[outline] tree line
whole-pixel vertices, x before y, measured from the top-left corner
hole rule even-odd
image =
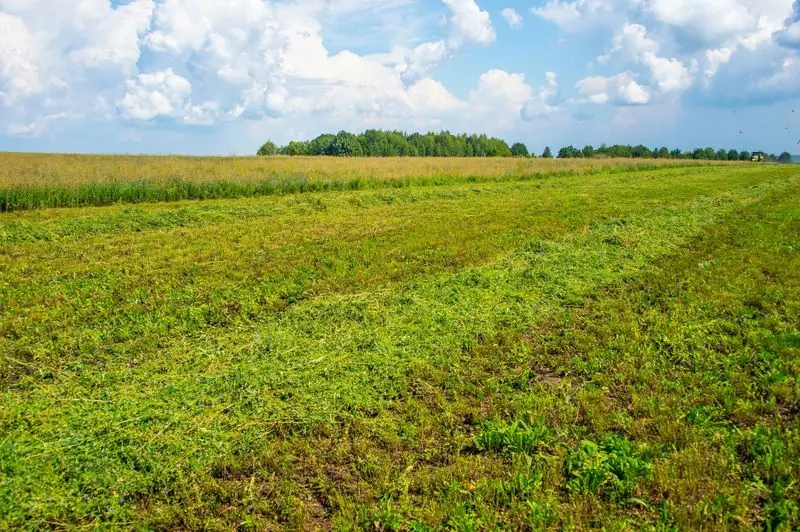
[[[493,157],[530,156],[527,149],[523,143],[516,143],[510,146],[504,140],[484,135],[455,135],[447,131],[409,134],[398,131],[369,130],[357,135],[342,130],[337,134],[323,134],[310,141],[292,141],[288,145],[280,147],[268,140],[258,151],[258,155],[272,155],[279,154],[293,156],[309,155],[313,156],[386,157],[394,156],[409,157]]]
[[[358,135],[341,130],[338,134],[323,134],[310,141],[293,141],[284,146],[279,146],[270,140],[264,143],[256,153],[260,156],[279,155],[298,156],[389,157],[527,157],[536,156],[520,141],[510,145],[504,140],[483,134],[455,135],[447,131],[409,134],[401,131],[386,131],[370,129]],[[557,158],[583,158],[604,157],[715,160],[750,160],[751,152],[744,151],[704,148],[692,150],[669,149],[665,147],[651,149],[645,146],[616,145],[608,146],[603,144],[596,148],[590,145],[581,149],[570,146],[562,147],[557,154]],[[791,154],[784,153],[779,156],[764,154],[766,161],[791,162]],[[553,158],[553,151],[547,146],[541,154],[542,158]]]
[[[720,149],[709,147],[690,150],[670,149],[666,147],[652,148],[642,145],[633,146],[627,145],[618,145],[608,146],[604,144],[597,148],[589,145],[581,149],[570,146],[562,147],[558,153],[558,158],[584,158],[599,157],[641,158],[682,159],[729,161],[745,161],[750,160],[753,154],[761,154],[767,162],[791,162],[792,158],[788,152],[784,152],[779,156],[759,151],[755,152]]]

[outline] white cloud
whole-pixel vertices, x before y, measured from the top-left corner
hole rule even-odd
[[[776,32],[780,31],[777,39],[792,43],[792,34],[800,38],[800,29],[783,22],[791,11],[792,0],[549,0],[530,10],[536,15],[555,24],[568,31],[592,31],[605,30],[621,18],[627,18],[629,29],[636,26],[654,28],[660,42],[680,45],[671,47],[673,53],[680,52],[680,56],[665,58],[654,55],[648,61],[654,80],[663,90],[672,87],[675,92],[689,86],[688,80],[694,72],[694,63],[704,62],[704,72],[707,78],[713,77],[721,67],[730,61],[727,50],[733,55],[742,50],[758,50],[774,41]],[[652,39],[634,32],[629,34],[616,34],[613,49],[599,59],[601,64],[609,60],[611,55],[623,49],[638,50],[638,63],[647,51],[657,55],[657,50],[647,48]],[[679,69],[678,61],[683,65],[683,72]]]
[[[422,43],[406,54],[403,60],[399,66],[403,75],[413,79],[427,74],[433,70],[449,53],[448,47],[442,39],[438,41]]]
[[[562,2],[558,0],[549,0],[544,6],[530,9],[532,13],[565,29],[572,29],[580,22],[583,16],[579,8],[580,2]]]
[[[216,103],[206,102],[200,105],[191,104],[192,85],[188,80],[174,73],[171,68],[166,70],[149,74],[140,74],[137,78],[126,83],[126,92],[118,103],[118,107],[123,117],[133,120],[148,121],[157,118],[172,118],[186,124],[208,124],[212,122],[218,111]]]
[[[454,31],[451,40],[451,44],[456,47],[460,46],[465,43],[473,42],[481,44],[489,44],[495,41],[496,35],[489,13],[479,7],[475,0],[441,0],[453,12],[448,21]]]
[[[603,26],[618,21],[621,13],[624,13],[633,7],[638,7],[642,0],[548,0],[543,6],[531,8],[531,13],[558,26],[567,31],[579,31],[596,26]]]
[[[38,46],[23,20],[17,17],[0,12],[0,101],[6,105],[11,105],[19,98],[38,93],[42,90],[42,83],[37,65],[39,53]]]
[[[425,78],[416,82],[409,88],[407,93],[410,106],[416,115],[427,115],[432,111],[437,114],[440,113],[447,113],[465,107],[465,103],[460,101],[454,96],[439,82],[429,78]]]
[[[481,105],[491,102],[502,102],[510,108],[519,111],[526,102],[531,98],[532,88],[526,83],[524,74],[512,73],[496,69],[492,69],[481,75],[478,81],[478,86],[472,93],[470,98],[473,103]]]
[[[607,63],[616,54],[622,55],[625,60],[630,61],[639,60],[642,55],[646,53],[656,53],[659,49],[659,44],[655,41],[647,37],[647,31],[645,27],[639,24],[625,23],[613,38],[611,51],[597,59],[602,64]]]
[[[639,105],[647,104],[650,100],[650,96],[647,90],[636,82],[636,75],[630,72],[624,72],[611,77],[593,76],[585,78],[577,83],[576,89],[589,103],[600,104],[612,103],[616,104]]]
[[[790,0],[705,0],[701,2],[693,0],[647,0],[646,9],[651,16],[658,21],[678,29],[701,45],[712,46],[750,38],[760,33],[773,32],[779,28],[791,9]]]
[[[511,8],[506,8],[501,11],[501,14],[507,23],[512,29],[516,29],[522,27],[523,20],[519,13],[515,9]]]
[[[800,22],[795,22],[783,29],[778,37],[778,40],[784,47],[800,49]]]
[[[478,81],[477,86],[469,95],[470,114],[482,124],[489,125],[491,129],[498,130],[510,128],[521,119],[524,106],[530,102],[533,94],[532,88],[526,83],[524,74],[512,73],[497,69],[492,69],[481,75]]]
[[[522,115],[523,119],[530,121],[550,115],[560,111],[556,101],[559,97],[557,74],[553,72],[545,72],[545,83],[533,97],[522,109]]]
[[[796,96],[800,93],[800,58],[794,56],[790,56],[783,60],[778,70],[770,76],[758,80],[751,84],[751,89],[759,93],[768,94],[774,94],[779,93]]]
[[[693,82],[693,73],[697,67],[694,61],[691,72],[679,59],[660,57],[650,51],[642,55],[642,63],[649,67],[651,74],[653,80],[662,93],[680,92],[689,88]]]
[[[777,35],[777,42],[787,48],[796,49],[800,50],[800,0],[795,0],[792,13],[785,21],[783,26]]]
[[[104,10],[99,6],[99,12],[104,14],[95,18],[96,26],[88,33],[84,46],[70,52],[70,58],[77,63],[81,64],[88,68],[101,67],[107,65],[118,69],[127,74],[131,72],[140,57],[139,36],[145,33],[149,28],[152,15],[155,5],[153,0],[138,0],[111,10]]]
[[[710,49],[705,52],[706,67],[704,72],[706,77],[710,78],[715,76],[721,65],[727,64],[730,61],[734,51],[732,48],[723,48],[716,49]]]
[[[660,44],[647,36],[647,30],[643,25],[626,23],[614,37],[612,49],[606,54],[597,59],[602,64],[609,62],[614,55],[619,55],[628,62],[639,63],[649,68],[653,81],[662,93],[683,91],[689,88],[693,81],[693,74],[678,58],[666,58],[658,55]]]
[[[706,44],[712,44],[719,43],[748,31],[754,29],[757,19],[747,6],[736,0],[705,0],[701,2],[693,0],[649,0],[648,9],[656,19],[666,24],[680,28],[688,33],[691,37],[699,40]]]

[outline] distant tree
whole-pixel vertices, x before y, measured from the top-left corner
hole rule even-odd
[[[513,156],[516,157],[529,157],[529,152],[525,144],[517,142],[512,145],[510,149]]]
[[[621,158],[629,158],[633,157],[633,148],[628,145],[621,145],[617,144],[612,146],[608,148],[608,154],[610,157]]]
[[[562,147],[559,151],[558,158],[577,158],[582,156],[582,152],[571,145],[570,146]]]
[[[544,150],[542,154],[542,158],[553,158],[552,152],[549,146],[547,146]]]
[[[280,149],[279,152],[284,155],[295,156],[301,156],[310,154],[310,150],[309,143],[304,141],[291,141],[288,145]]]
[[[676,148],[677,149],[673,149],[670,153],[670,157],[673,158],[678,159],[683,158],[683,153],[681,150]]]
[[[257,153],[258,156],[270,156],[278,154],[278,148],[276,144],[271,141],[267,141],[260,147]]]
[[[790,163],[792,162],[792,158],[791,154],[787,152],[784,152],[779,155],[777,162],[782,163]]]
[[[336,140],[336,136],[331,134],[322,134],[310,142],[309,147],[310,155],[318,156],[323,155],[331,155],[329,154],[331,144]]]
[[[777,162],[777,156],[773,153],[766,155],[766,160],[770,162]]]
[[[374,130],[368,130],[358,137],[360,142],[361,142],[364,155],[374,157],[390,156],[389,136],[385,132]]]
[[[630,149],[630,153],[632,157],[637,158],[651,158],[652,154],[651,150],[647,147],[643,145],[639,145]]]
[[[715,156],[715,159],[718,160],[723,161],[727,161],[728,159],[727,151],[723,149],[719,149],[721,150],[718,150]]]
[[[666,159],[670,157],[670,153],[668,148],[666,147],[661,147],[658,151],[658,157],[664,159]]]
[[[727,160],[732,161],[740,160],[739,159],[739,154],[736,150],[732,149],[727,153]]]
[[[742,161],[746,161],[750,160],[751,156],[751,153],[747,151],[741,151],[739,155],[739,160]]]
[[[593,146],[592,145],[588,145],[583,148],[582,153],[583,157],[586,158],[593,158],[595,155],[595,150]]]
[[[327,155],[338,156],[359,156],[363,155],[363,150],[358,138],[354,134],[344,131],[340,131],[329,146]]]

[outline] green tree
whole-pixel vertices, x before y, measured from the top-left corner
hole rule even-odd
[[[721,149],[719,150],[718,150],[715,156],[716,161],[717,160],[724,161],[728,160],[728,155],[726,151],[727,150]]]
[[[285,155],[294,156],[300,156],[309,155],[310,153],[309,143],[304,141],[291,141],[288,145],[280,149],[280,153]]]
[[[731,149],[728,153],[727,156],[727,160],[732,161],[740,160],[739,159],[739,153],[735,150]]]
[[[336,140],[336,136],[329,134],[322,134],[310,142],[309,148],[310,154],[316,156],[325,155],[329,155],[330,147],[332,143]]]
[[[529,152],[526,146],[522,143],[517,142],[512,145],[510,149],[513,156],[516,157],[529,157]]]
[[[327,155],[336,156],[359,156],[363,155],[363,150],[361,144],[358,139],[354,134],[344,131],[340,131],[329,146]]]
[[[658,158],[666,159],[670,158],[670,152],[668,148],[666,147],[661,147],[658,151]]]
[[[257,156],[270,156],[278,154],[278,148],[276,144],[271,141],[267,141],[261,146],[257,152]]]
[[[750,160],[751,156],[751,153],[747,151],[741,151],[739,155],[739,160],[742,161],[746,161]]]
[[[558,154],[558,158],[574,158],[581,157],[582,155],[581,151],[570,145],[560,149]]]
[[[593,146],[592,145],[588,145],[583,148],[582,153],[583,157],[586,158],[593,158],[595,155],[595,150]]]
[[[549,146],[547,146],[544,150],[542,154],[542,158],[553,158],[552,152]]]
[[[778,158],[778,162],[781,163],[790,163],[792,162],[792,158],[791,154],[787,152],[782,152]]]

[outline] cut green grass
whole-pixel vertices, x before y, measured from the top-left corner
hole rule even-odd
[[[440,185],[391,191],[356,191],[168,205],[121,206],[6,214],[0,220],[0,343],[3,355],[0,419],[0,519],[7,528],[127,526],[137,528],[303,528],[470,529],[571,527],[646,528],[794,528],[800,525],[797,478],[800,474],[798,363],[800,176],[791,168],[737,166],[557,177],[549,180]]]

